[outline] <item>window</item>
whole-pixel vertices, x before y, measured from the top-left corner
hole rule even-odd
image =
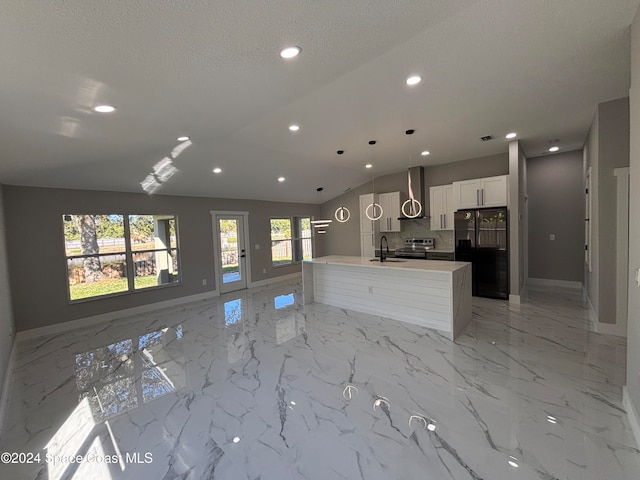
[[[271,231],[272,253],[272,260],[273,266],[285,265],[299,262],[304,259],[308,259],[312,258],[312,242],[310,217],[295,217],[275,218],[270,219]]]
[[[175,215],[123,215],[119,214],[101,215],[84,214],[80,215],[66,214],[63,218],[69,300],[73,301],[119,293],[128,292],[163,285],[179,283],[177,221]]]

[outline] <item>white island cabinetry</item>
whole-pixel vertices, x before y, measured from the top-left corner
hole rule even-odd
[[[471,264],[464,262],[417,260],[407,260],[400,262],[372,262],[365,258],[346,256],[329,256],[303,261],[303,286],[305,303],[321,303],[415,324],[441,331],[452,339],[462,331],[471,319]]]

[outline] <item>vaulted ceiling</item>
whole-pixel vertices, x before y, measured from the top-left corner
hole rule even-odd
[[[229,2],[146,0],[128,1],[78,0],[39,2],[6,1],[0,19],[0,183],[10,184],[143,192],[142,183],[166,157],[171,175],[151,177],[162,183],[155,193],[308,202],[319,201],[315,187],[324,186],[324,201],[377,175],[403,170],[410,164],[438,164],[507,151],[506,133],[515,131],[528,157],[542,155],[554,143],[563,151],[582,148],[597,103],[629,94],[629,27],[640,0],[615,0],[610,2],[481,0],[258,1],[240,0]],[[303,49],[296,59],[280,59],[280,49],[294,45]],[[118,110],[109,114],[95,113],[94,105],[113,104]],[[406,86],[405,79],[415,73],[423,78],[417,86]],[[191,137],[179,153],[178,136]],[[483,135],[495,135],[495,140],[480,142]],[[288,131],[291,124],[300,125],[299,132]],[[405,136],[406,129],[416,129],[412,137]]]

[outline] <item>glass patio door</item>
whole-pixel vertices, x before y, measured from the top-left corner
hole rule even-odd
[[[223,293],[246,288],[247,284],[246,271],[246,258],[244,224],[244,217],[241,215],[216,215],[217,245],[218,246],[216,255],[219,255],[219,263],[220,267],[218,275],[218,285],[220,285],[220,292]]]

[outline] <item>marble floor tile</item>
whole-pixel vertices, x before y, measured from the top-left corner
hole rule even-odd
[[[472,322],[454,343],[436,331],[375,316],[319,304],[303,304],[300,282],[282,282],[272,286],[226,294],[220,297],[41,338],[20,341],[11,380],[5,426],[0,443],[0,451],[30,454],[31,463],[0,464],[0,479],[214,479],[287,480],[292,479],[619,480],[640,478],[640,456],[620,400],[625,377],[625,339],[589,332],[587,312],[578,291],[533,289],[521,305],[474,297]]]

